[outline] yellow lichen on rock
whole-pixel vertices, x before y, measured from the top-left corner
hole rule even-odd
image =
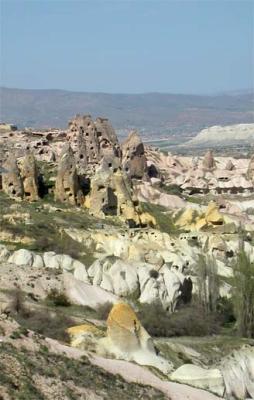
[[[87,195],[84,200],[83,207],[89,209],[90,209],[91,205],[91,202],[90,197],[91,196]]]
[[[191,208],[186,208],[183,213],[182,213],[178,219],[175,224],[178,226],[183,227],[189,227],[193,225],[197,216],[197,211]]]
[[[214,202],[210,202],[207,207],[205,214],[205,218],[208,224],[210,223],[214,225],[219,225],[223,224],[224,220],[222,214],[219,212],[217,204]]]
[[[148,333],[142,326],[134,310],[127,303],[118,303],[113,306],[109,314],[107,321],[107,333],[98,328],[94,325],[89,323],[67,329],[69,335],[71,340],[71,346],[88,351],[94,352],[104,357],[120,359],[135,362],[142,365],[149,365],[160,369],[163,373],[167,374],[172,370],[172,366],[168,361],[157,355],[154,346],[152,339]]]
[[[108,330],[109,330],[116,324],[120,326],[121,328],[126,329],[132,331],[135,329],[140,330],[141,325],[135,313],[131,307],[128,304],[124,303],[119,303],[114,305],[108,317],[107,322]]]
[[[146,226],[150,226],[155,227],[157,224],[157,222],[154,216],[147,212],[144,212],[140,214],[140,221],[141,225]]]
[[[200,211],[199,213],[196,209],[188,208],[185,210],[176,222],[176,225],[187,230],[192,231],[196,231],[204,229],[211,227],[225,224],[225,219],[223,215],[219,211],[217,204],[214,202],[210,202],[204,212]]]
[[[84,348],[91,347],[91,342],[94,342],[94,347],[97,340],[98,339],[104,336],[104,332],[103,331],[92,324],[87,323],[80,325],[71,327],[66,330],[70,338],[70,342],[71,346],[84,349]]]

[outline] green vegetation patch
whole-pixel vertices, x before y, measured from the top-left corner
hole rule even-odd
[[[141,203],[141,208],[143,212],[147,212],[153,216],[156,220],[157,221],[158,229],[163,232],[170,234],[175,234],[180,232],[179,228],[175,225],[175,217],[173,217],[171,213],[164,207],[159,205],[155,205],[150,203]]]

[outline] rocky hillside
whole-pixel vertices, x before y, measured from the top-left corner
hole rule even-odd
[[[144,145],[138,133],[133,130],[122,144],[108,119],[102,118],[93,119],[88,115],[76,115],[64,130],[16,130],[6,125],[0,137],[0,346],[1,359],[0,382],[0,400],[130,399],[211,400],[221,399],[240,400],[253,398],[254,364],[254,156],[242,158],[218,156],[210,150],[200,156],[175,156]]]
[[[185,143],[185,146],[196,146],[205,147],[209,146],[212,147],[216,147],[224,145],[230,146],[237,145],[254,145],[254,124],[236,124],[238,125],[220,126],[213,126],[209,128],[203,130],[196,136],[187,143]]]
[[[0,120],[17,124],[20,128],[27,127],[57,127],[62,128],[66,126],[69,118],[76,113],[106,116],[111,120],[117,130],[138,129],[146,136],[153,135],[190,134],[196,133],[205,127],[217,124],[224,125],[243,123],[253,123],[253,94],[217,95],[212,96],[164,94],[157,93],[137,94],[116,94],[73,92],[58,90],[32,90],[1,88],[1,109]]]

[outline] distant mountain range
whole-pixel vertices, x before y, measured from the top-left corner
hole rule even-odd
[[[193,135],[204,128],[215,125],[228,125],[242,123],[254,123],[254,97],[252,92],[234,92],[229,94],[213,95],[209,96],[201,95],[170,94],[164,93],[126,94],[117,94],[74,92],[62,90],[36,90],[5,88],[0,88],[0,121],[17,124],[20,128],[28,127],[41,128],[55,127],[66,128],[69,119],[78,113],[83,114],[90,114],[94,117],[101,116],[109,118],[113,125],[121,134],[130,129],[139,129],[144,136]]]

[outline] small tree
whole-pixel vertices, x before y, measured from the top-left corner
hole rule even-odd
[[[199,258],[197,266],[197,274],[198,296],[199,304],[202,305],[204,310],[207,315],[210,313],[215,313],[217,309],[217,301],[219,297],[219,285],[220,285],[217,268],[216,262],[214,258],[210,255],[206,256],[202,254]]]
[[[234,275],[232,279],[232,299],[234,307],[234,311],[237,323],[238,333],[242,336],[250,338],[254,338],[254,263],[251,262],[249,257],[244,250],[243,244],[238,254],[236,262],[234,266]]]

